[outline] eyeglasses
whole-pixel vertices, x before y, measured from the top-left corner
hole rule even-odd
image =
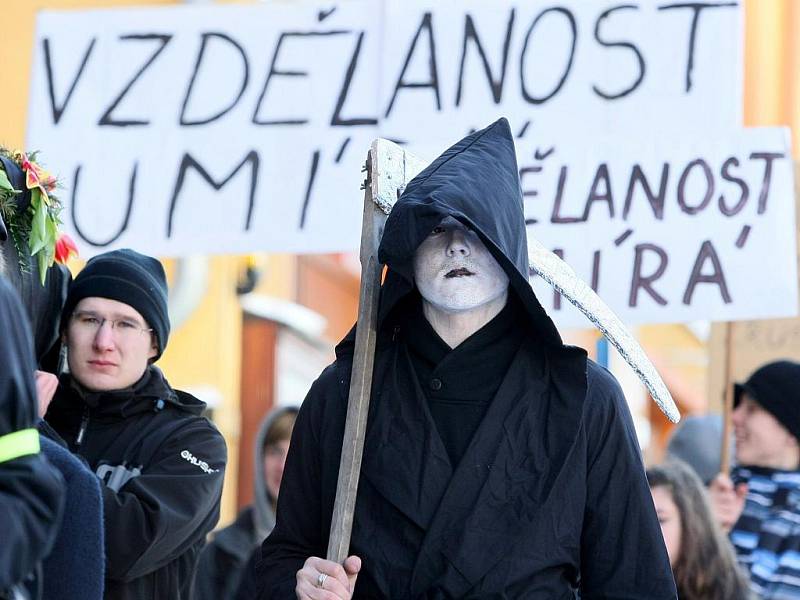
[[[153,328],[145,328],[135,321],[129,318],[109,319],[103,317],[93,312],[77,311],[72,315],[72,321],[79,332],[93,336],[100,330],[105,323],[109,323],[113,334],[117,340],[130,340],[135,338],[145,332],[152,332]]]

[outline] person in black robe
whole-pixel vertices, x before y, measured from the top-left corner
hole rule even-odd
[[[342,566],[325,560],[342,443],[355,336],[352,330],[336,349],[336,360],[313,384],[297,418],[279,499],[276,527],[264,543],[258,569],[260,598],[432,598],[582,598],[671,599],[676,597],[670,566],[648,488],[632,421],[619,385],[610,373],[589,360],[583,349],[566,346],[529,286],[526,234],[516,157],[509,125],[503,118],[451,147],[409,183],[387,220],[378,255],[388,269],[381,291],[373,387],[351,539],[351,555]]]

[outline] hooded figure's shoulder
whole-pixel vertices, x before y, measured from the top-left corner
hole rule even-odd
[[[623,433],[630,439],[636,440],[636,435],[630,411],[622,389],[619,383],[612,373],[592,360],[587,358],[587,393],[583,411],[585,427],[589,436],[603,438],[611,431]]]
[[[619,397],[624,398],[620,384],[611,372],[591,359],[586,358],[587,372],[587,382],[588,394],[604,398],[608,401],[613,401]]]
[[[586,361],[587,375],[587,382],[586,409],[600,416],[623,409],[627,412],[627,404],[621,387],[618,381],[608,369],[587,357]]]

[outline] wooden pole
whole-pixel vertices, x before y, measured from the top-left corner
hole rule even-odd
[[[724,386],[723,405],[723,426],[721,444],[721,449],[720,472],[727,475],[730,471],[730,443],[732,426],[731,419],[733,408],[733,391],[734,391],[732,379],[733,349],[733,344],[734,322],[727,322],[725,328],[725,338],[724,353],[725,355],[723,381]]]
[[[374,203],[371,184],[375,181],[370,167],[375,164],[374,145],[367,158],[365,191],[360,254],[360,261],[362,267],[356,335],[344,435],[328,549],[327,559],[341,564],[348,556],[357,489],[359,479],[371,390],[377,328],[378,304],[382,267],[378,260],[378,247],[387,215]]]

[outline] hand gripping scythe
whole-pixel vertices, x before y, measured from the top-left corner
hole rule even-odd
[[[388,140],[378,139],[372,143],[365,166],[366,174],[360,257],[362,270],[354,354],[342,451],[327,556],[328,560],[342,563],[348,554],[371,389],[377,329],[378,301],[383,266],[378,262],[378,248],[387,216],[408,182],[428,164]],[[660,408],[672,422],[678,422],[680,415],[664,383],[638,343],[619,319],[586,283],[582,281],[566,263],[529,236],[528,240],[530,267],[580,310],[604,335],[641,379]]]

